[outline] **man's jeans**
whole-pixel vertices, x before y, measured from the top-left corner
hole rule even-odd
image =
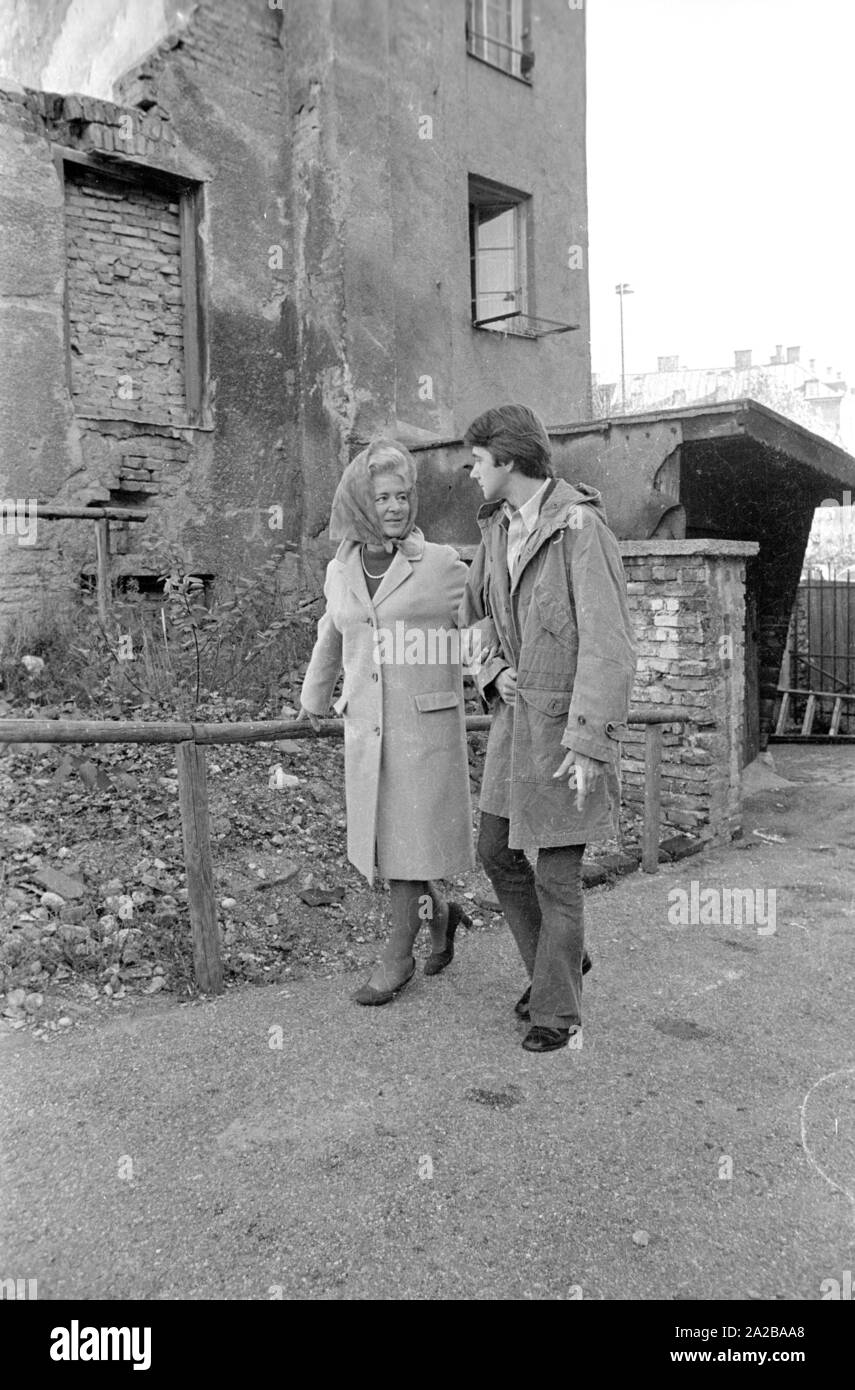
[[[581,866],[584,844],[539,849],[534,872],[523,851],[508,848],[509,820],[482,812],[478,853],[531,978],[530,1018],[533,1025],[558,1029],[581,1025],[582,963],[584,936]]]

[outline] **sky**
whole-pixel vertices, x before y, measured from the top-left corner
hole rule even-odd
[[[855,385],[855,0],[584,0],[587,21],[589,262],[592,317],[592,364],[601,381],[616,380],[620,370],[618,281],[633,287],[624,302],[627,372],[655,370],[657,356],[678,355],[683,366],[731,366],[736,348],[752,348],[755,363],[767,362],[777,345],[801,347],[803,361],[815,357],[819,374],[836,367]],[[24,68],[28,46],[50,16],[63,30],[44,71],[17,73],[21,79],[53,89],[108,93],[110,76],[151,45],[191,5],[187,0],[0,0],[0,47]]]
[[[588,174],[593,369],[601,381],[616,380],[620,370],[618,281],[628,283],[634,292],[624,300],[627,373],[656,370],[658,355],[679,355],[681,366],[732,366],[734,349],[753,348],[755,363],[768,361],[777,344],[802,347],[802,360],[816,358],[818,372],[838,366],[852,387],[855,378],[855,0],[586,0],[588,65]]]

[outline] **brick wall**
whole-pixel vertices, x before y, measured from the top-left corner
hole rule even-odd
[[[179,204],[142,181],[137,186],[68,164],[65,178],[67,267],[67,305],[72,397],[77,414],[181,422],[185,415]]]
[[[207,556],[196,556],[184,537],[194,509],[188,498],[194,480],[205,476],[211,461],[211,422],[203,417],[198,428],[188,426],[185,392],[179,205],[170,185],[201,183],[206,172],[180,149],[165,113],[130,109],[89,97],[29,91],[15,87],[0,89],[0,172],[9,195],[0,209],[0,238],[7,250],[5,275],[0,275],[0,323],[16,350],[0,359],[0,498],[30,498],[77,506],[98,503],[147,506],[152,516],[146,526],[111,526],[112,574],[161,572],[163,551],[180,549],[192,566],[209,573],[216,568]],[[57,601],[74,593],[79,574],[94,571],[94,527],[82,523],[41,520],[35,545],[20,545],[14,536],[0,536],[0,640],[15,617],[58,611]],[[74,155],[107,155],[116,165],[95,169],[70,157],[59,168],[56,146]]]
[[[692,714],[690,725],[663,730],[662,811],[665,824],[708,840],[729,839],[740,824],[740,783],[743,745],[745,573],[746,559],[757,552],[757,544],[708,540],[686,541],[647,540],[621,543],[638,653],[638,666],[631,704],[637,709],[679,708]],[[645,731],[637,726],[629,730],[622,757],[622,794],[624,802],[640,812],[643,805]]]

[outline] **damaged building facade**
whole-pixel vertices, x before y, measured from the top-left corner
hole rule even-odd
[[[211,582],[251,573],[276,554],[286,590],[303,599],[317,596],[331,547],[325,528],[343,465],[376,433],[392,433],[411,445],[419,465],[420,521],[430,538],[468,550],[477,540],[477,494],[463,473],[462,430],[486,406],[513,399],[533,405],[550,428],[559,473],[598,486],[623,549],[640,658],[633,704],[642,709],[678,708],[691,722],[664,735],[663,817],[670,826],[712,839],[729,836],[739,824],[740,772],[768,737],[788,622],[815,505],[855,485],[855,462],[841,449],[751,401],[592,420],[585,151],[585,13],[565,0],[289,0],[288,4],[201,0],[179,29],[115,82],[112,101],[10,85],[0,91],[3,262],[0,309],[6,352],[0,360],[0,499],[88,509],[106,505],[147,514],[145,523],[110,523],[112,577],[153,585],[171,556]],[[0,534],[0,624],[73,594],[95,569],[94,526],[46,518],[34,538]],[[639,803],[644,788],[639,728],[623,748],[624,797]]]
[[[586,220],[584,15],[559,0],[509,0],[503,5],[376,0],[358,6],[295,0],[287,5],[204,0],[181,29],[114,84],[115,103],[8,86],[0,94],[4,282],[0,290],[4,341],[15,345],[3,361],[0,496],[68,506],[111,505],[148,511],[145,525],[111,525],[111,574],[155,580],[169,554],[179,554],[188,569],[212,579],[248,572],[278,546],[288,587],[311,593],[329,551],[323,536],[340,470],[363,440],[385,431],[411,442],[453,436],[490,400],[525,398],[548,419],[588,417],[590,401]],[[72,590],[94,569],[94,526],[45,519],[33,545],[1,538],[0,622]]]

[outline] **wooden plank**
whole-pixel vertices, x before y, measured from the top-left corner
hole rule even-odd
[[[177,743],[194,737],[192,724],[119,721],[76,721],[56,719],[0,719],[0,743],[17,744],[38,742],[62,744],[75,743],[111,744],[126,743]]]
[[[174,723],[120,721],[76,721],[56,719],[0,719],[0,744],[51,743],[62,744],[81,743],[104,744],[174,744],[193,739],[200,744],[265,743],[316,737],[307,723],[285,720],[205,725]],[[465,721],[468,732],[488,732],[493,720],[488,716],[469,716]],[[343,721],[339,719],[322,720],[320,737],[335,737],[343,736]]]
[[[137,508],[103,507],[55,507],[37,502],[36,507],[38,519],[71,519],[88,520],[145,521],[148,517],[148,511]]]
[[[89,154],[73,148],[54,145],[52,149],[54,160],[86,166],[92,174],[101,176],[106,179],[139,185],[142,179],[145,184],[168,194],[172,200],[177,201],[181,191],[186,185],[186,180],[172,171],[157,167],[150,156],[146,156],[144,167],[128,160],[125,155],[104,151],[94,150]]]
[[[61,306],[63,325],[64,370],[66,388],[69,400],[73,399],[73,380],[71,350],[71,339],[67,268],[68,264],[68,237],[67,218],[65,214],[61,217],[62,251],[62,264],[64,268],[62,279]],[[67,197],[65,186],[66,182],[64,151],[56,145],[51,144],[51,155],[57,174],[64,204]]]
[[[662,728],[661,723],[647,723],[645,734],[644,811],[642,851],[642,871],[653,874],[658,872],[659,843],[659,833],[661,813],[661,768]]]
[[[784,732],[788,722],[791,697],[789,690],[782,693],[781,704],[775,730],[776,735],[781,736]]]
[[[194,971],[197,984],[204,993],[218,994],[223,992],[223,973],[220,952],[211,854],[206,775],[205,751],[189,740],[176,745],[180,808],[190,917],[193,940]]]
[[[839,697],[835,699],[833,709],[829,732],[831,736],[837,736],[839,733],[839,728],[843,707],[843,700]]]
[[[804,737],[796,732],[790,732],[781,737],[771,734],[769,741],[778,744],[798,743],[803,744],[830,744],[838,747],[842,744],[847,743],[855,745],[855,734],[845,734],[841,733],[833,737],[829,734],[812,734]]]
[[[109,521],[102,519],[95,522],[96,555],[97,597],[99,618],[103,626],[107,626],[109,621],[112,599],[109,559]]]
[[[808,697],[801,732],[801,736],[810,735],[813,731],[813,725],[817,698],[815,693],[811,692]]]
[[[179,205],[180,231],[180,275],[183,304],[184,372],[185,404],[189,425],[201,424],[202,400],[202,367],[199,334],[199,289],[197,259],[198,234],[197,229],[197,200],[194,190],[186,189],[181,196]]]
[[[828,699],[855,700],[855,691],[829,691],[795,687],[787,687],[786,693],[799,696],[814,696],[814,698]],[[779,690],[784,689],[779,687]]]
[[[63,744],[72,743],[139,743],[179,743],[192,739],[201,744],[218,744],[274,741],[315,737],[306,721],[297,723],[296,719],[240,722],[208,725],[177,722],[115,721],[88,721],[53,719],[22,719],[0,718],[0,743],[18,744],[40,742]],[[631,711],[627,720],[627,724],[654,727],[669,725],[679,726],[693,721],[693,717],[673,712]],[[486,732],[492,727],[491,716],[466,716],[465,725],[468,732]],[[320,736],[336,737],[343,735],[343,721],[339,719],[322,720]]]

